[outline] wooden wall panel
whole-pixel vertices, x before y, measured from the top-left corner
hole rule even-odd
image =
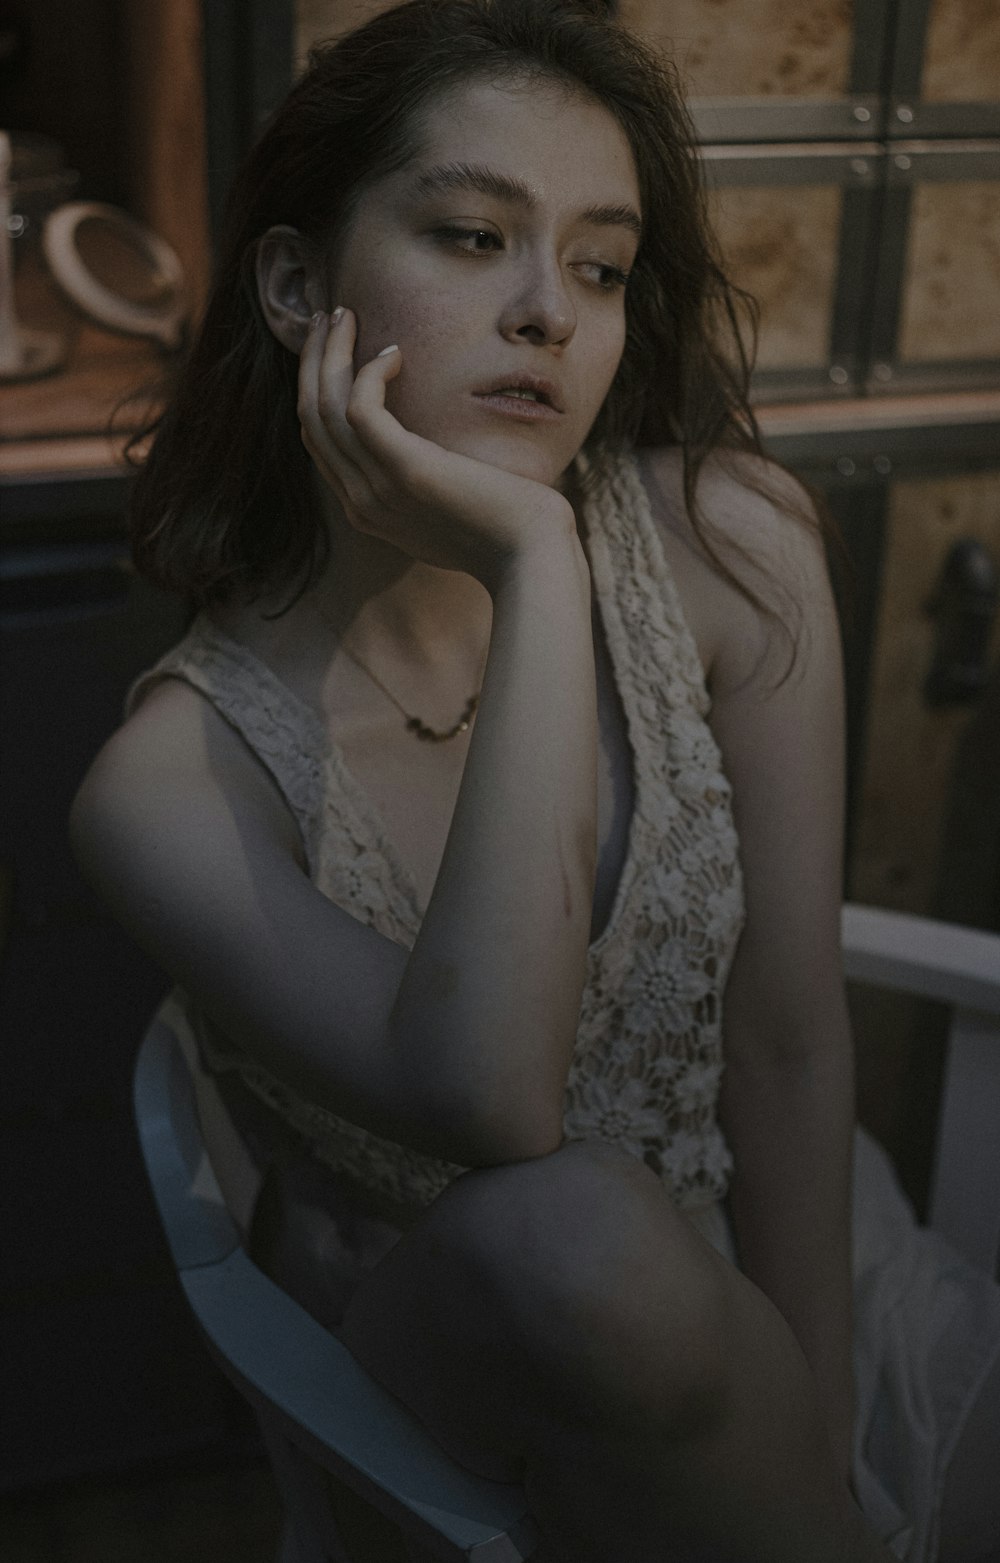
[[[822,367],[827,363],[839,244],[841,192],[837,185],[816,186],[728,187],[712,189],[710,201],[712,219],[731,277],[755,296],[761,307],[758,368],[765,370]]]
[[[674,57],[691,96],[836,97],[847,93],[852,52],[853,4],[848,0],[670,0],[619,0],[617,15],[630,28]]]
[[[1000,630],[994,626],[991,691],[973,706],[927,707],[921,690],[934,653],[936,625],[924,610],[952,544],[961,538],[976,537],[1000,560],[1000,471],[940,479],[896,482],[891,495],[881,609],[873,665],[867,739],[848,874],[849,895],[862,902],[991,926],[1000,874],[1000,777],[983,754],[996,755],[1000,734]],[[855,987],[850,992],[860,1119],[893,1154],[909,1195],[923,1213],[930,1176],[944,1047],[944,1018],[938,1006],[906,996]],[[976,862],[981,886],[970,882],[968,863]],[[955,816],[962,817],[961,843],[956,843]]]
[[[1000,358],[1000,182],[962,180],[951,183],[926,181],[915,185],[912,203],[903,305],[900,322],[899,355],[903,362]]]
[[[195,306],[202,304],[207,290],[210,261],[204,91],[204,67],[200,0],[127,0],[123,15],[127,63],[128,142],[132,210],[170,243],[181,259]]]
[[[1000,9],[995,0],[934,0],[929,20],[921,92],[924,101],[969,102],[993,100],[1000,96]]]
[[[918,913],[932,911],[941,872],[941,849],[957,748],[976,712],[968,706],[928,707],[923,698],[923,684],[933,658],[936,629],[925,609],[952,544],[968,536],[981,541],[1000,563],[1000,470],[941,479],[900,481],[893,486],[889,513],[881,607],[873,663],[866,752],[863,766],[850,875],[851,894],[865,902]],[[995,624],[991,664],[1000,659],[1000,626]]]

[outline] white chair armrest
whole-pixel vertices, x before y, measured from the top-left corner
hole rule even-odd
[[[521,1487],[488,1481],[462,1469],[447,1455],[406,1408],[368,1376],[343,1345],[270,1280],[238,1249],[222,1262],[181,1272],[182,1284],[212,1353],[255,1408],[308,1456],[401,1523],[437,1558],[474,1559],[479,1563],[521,1563],[537,1546],[538,1532]]]
[[[135,1117],[145,1165],[173,1261],[178,1270],[222,1260],[240,1246],[240,1235],[229,1213],[198,1134],[194,1088],[173,1033],[159,1017],[152,1024],[139,1052],[133,1083]]]
[[[996,1276],[1000,1252],[1000,935],[908,914],[849,904],[843,908],[842,939],[845,976],[852,980],[945,1003],[951,1011],[930,1192],[929,1224],[975,1265]]]
[[[147,1170],[179,1278],[211,1354],[256,1410],[267,1438],[275,1434],[369,1500],[442,1563],[521,1563],[537,1548],[538,1532],[521,1487],[488,1481],[456,1465],[405,1407],[367,1375],[345,1347],[268,1278],[248,1257],[201,1144],[193,1080],[176,1037],[159,1019],[150,1028],[140,1049],[134,1084],[137,1123]]]
[[[910,914],[847,903],[842,912],[842,942],[845,973],[849,979],[939,1000],[952,1006],[1000,1014],[1000,935],[989,933]]]

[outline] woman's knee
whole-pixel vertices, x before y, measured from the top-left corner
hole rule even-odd
[[[462,1277],[461,1292],[479,1299],[496,1332],[515,1345],[539,1383],[578,1415],[594,1414],[606,1424],[619,1410],[631,1426],[644,1406],[652,1416],[686,1416],[721,1392],[727,1303],[726,1264],[686,1222],[655,1175],[633,1157],[601,1141],[569,1142],[550,1156],[501,1168],[479,1169],[460,1178],[438,1202],[439,1231],[429,1233],[445,1268]]]

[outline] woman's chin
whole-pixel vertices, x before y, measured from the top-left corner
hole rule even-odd
[[[478,432],[450,442],[447,448],[510,473],[555,488],[572,459],[545,447],[538,438],[504,434],[485,436]]]

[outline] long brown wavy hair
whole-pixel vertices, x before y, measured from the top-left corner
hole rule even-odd
[[[748,396],[750,361],[739,323],[753,317],[752,303],[726,280],[710,232],[694,135],[673,67],[611,19],[600,0],[410,0],[310,54],[310,67],[271,117],[233,184],[204,322],[188,351],[165,411],[134,443],[156,435],[134,485],[131,512],[134,558],[143,574],[203,605],[243,590],[252,598],[277,585],[303,591],[327,562],[327,545],[296,413],[297,357],[277,341],[262,316],[255,280],[256,243],[274,225],[290,224],[325,253],[333,253],[363,195],[378,180],[408,164],[419,148],[423,114],[440,94],[475,80],[554,80],[601,103],[619,123],[632,149],[640,190],[645,231],[626,291],[626,338],[621,364],[584,449],[676,445],[682,450],[687,512],[725,575],[734,578],[703,535],[695,498],[699,471],[709,453],[725,449],[762,454]]]

